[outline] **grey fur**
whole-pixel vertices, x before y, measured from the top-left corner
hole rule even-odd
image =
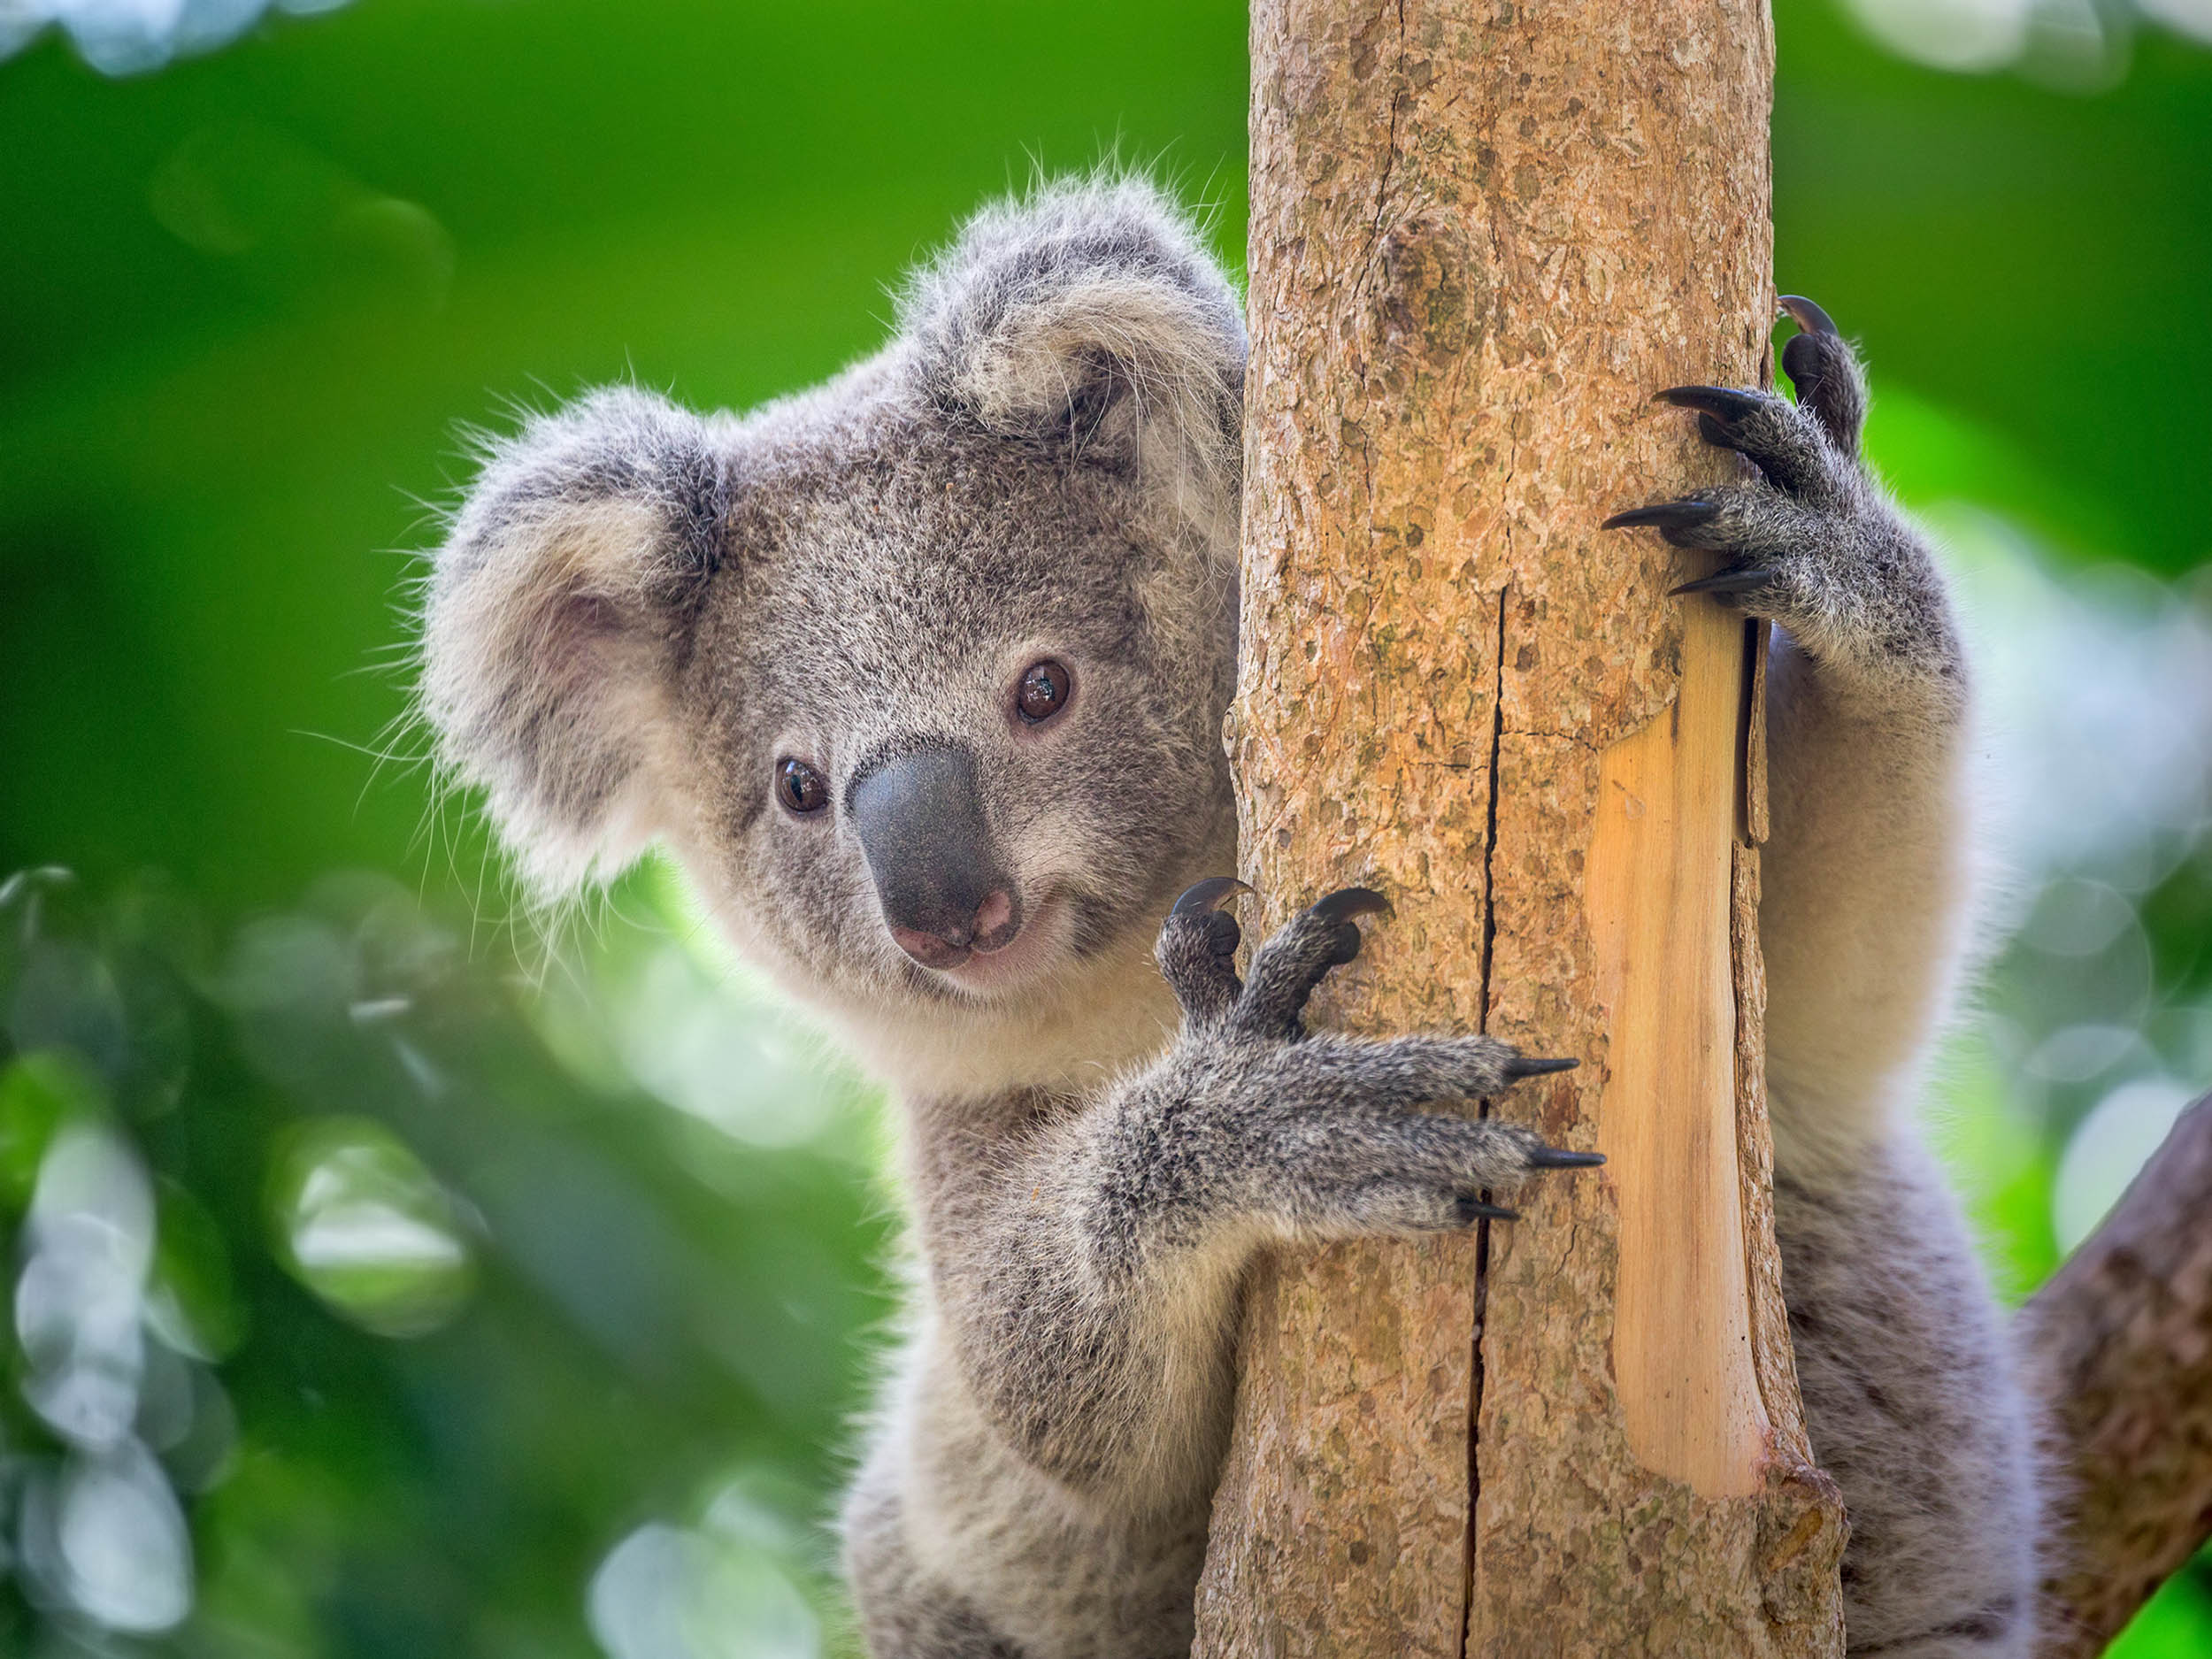
[[[697,417],[632,389],[597,393],[495,445],[427,583],[421,701],[449,770],[480,787],[527,876],[549,895],[616,869],[652,840],[674,852],[732,941],[830,1019],[900,1092],[918,1274],[910,1332],[845,1515],[848,1562],[871,1647],[908,1659],[1159,1659],[1187,1651],[1210,1498],[1227,1431],[1240,1276],[1259,1247],[1460,1227],[1534,1170],[1567,1163],[1524,1129],[1451,1110],[1506,1091],[1525,1064],[1494,1039],[1308,1037],[1299,1014],[1315,983],[1358,949],[1357,897],[1298,917],[1234,974],[1235,924],[1205,898],[1158,922],[1187,883],[1234,867],[1233,817],[1219,726],[1233,686],[1243,329],[1234,293],[1185,222],[1142,181],[1088,180],[987,211],[909,288],[891,342],[824,387],[743,416]],[[1756,399],[1712,427],[1770,477],[1667,523],[1750,569],[1737,600],[1788,625],[1775,658],[1775,820],[1765,913],[1783,1248],[1816,1446],[1842,1478],[1855,1516],[1850,1627],[1855,1650],[1939,1656],[2024,1652],[2035,1511],[2012,1369],[1952,1210],[1912,1143],[1902,1108],[1955,956],[1962,819],[1956,773],[1965,680],[1934,565],[1851,457],[1863,386],[1840,342],[1796,352],[1828,380],[1811,415]],[[849,821],[854,780],[902,764],[938,804],[930,833],[984,841],[958,906],[1003,877],[1022,921],[1011,944],[930,968],[892,939],[887,887]],[[1014,686],[1041,658],[1065,664],[1074,690],[1042,725],[1017,718]],[[773,771],[787,757],[819,772],[829,806],[804,816],[777,803]],[[945,807],[944,789],[973,777],[972,806]]]

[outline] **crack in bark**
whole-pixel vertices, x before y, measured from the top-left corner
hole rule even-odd
[[[1479,1494],[1479,1416],[1483,1382],[1482,1335],[1486,1314],[1491,1223],[1486,1220],[1477,1223],[1469,1410],[1468,1490],[1462,1604],[1457,1633],[1458,1659],[1465,1659],[1472,1605],[1477,1506]],[[1484,930],[1479,972],[1479,1030],[1487,1031],[1496,924],[1496,904],[1493,880],[1497,842],[1500,770],[1503,730],[1503,685],[1509,583],[1499,590],[1493,686],[1493,727],[1489,757],[1483,895]],[[1478,1102],[1481,1117],[1490,1116],[1490,1102]]]
[[[1399,42],[1393,79],[1398,83],[1392,94],[1390,104],[1390,124],[1381,173],[1378,181],[1375,211],[1370,232],[1370,250],[1380,244],[1389,185],[1394,167],[1396,144],[1400,117],[1407,99],[1404,86],[1405,58],[1404,43],[1406,30],[1404,0],[1395,0]]]
[[[1478,1031],[1487,1031],[1496,921],[1495,896],[1492,883],[1498,834],[1499,772],[1503,729],[1503,687],[1509,584],[1499,590],[1494,679],[1493,732],[1488,764],[1489,782],[1484,857],[1484,933],[1479,972],[1480,1002],[1478,1011]]]
[[[1467,1479],[1469,1490],[1463,1568],[1463,1592],[1456,1633],[1457,1659],[1466,1659],[1472,1609],[1474,1560],[1476,1545],[1475,1507],[1479,1490],[1479,1407],[1483,1385],[1482,1331],[1486,1308],[1486,1284],[1490,1240],[1488,1221],[1478,1223],[1473,1294],[1472,1352],[1470,1383]]]

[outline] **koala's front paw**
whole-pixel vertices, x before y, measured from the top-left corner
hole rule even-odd
[[[1884,661],[1948,671],[1955,656],[1940,581],[1919,541],[1862,464],[1859,446],[1867,403],[1864,373],[1855,353],[1822,308],[1793,296],[1780,302],[1801,329],[1784,348],[1783,365],[1799,395],[1795,405],[1774,392],[1707,386],[1678,387],[1657,393],[1655,400],[1697,411],[1699,432],[1707,442],[1740,453],[1763,473],[1763,481],[1723,487],[1615,514],[1602,528],[1654,527],[1672,545],[1718,553],[1725,563],[1715,574],[1681,584],[1671,592],[1718,595],[1752,615],[1778,621],[1815,654],[1850,662]]]
[[[1181,1059],[1199,1115],[1234,1143],[1221,1161],[1258,1182],[1255,1205],[1275,1214],[1294,1235],[1319,1238],[1451,1230],[1486,1217],[1513,1217],[1483,1194],[1511,1191],[1532,1171],[1601,1164],[1601,1155],[1552,1148],[1520,1125],[1425,1110],[1498,1095],[1523,1078],[1571,1069],[1576,1060],[1531,1058],[1493,1037],[1412,1037],[1375,1041],[1305,1033],[1302,1010],[1322,978],[1358,954],[1363,939],[1355,918],[1387,912],[1387,902],[1369,889],[1348,888],[1329,895],[1286,923],[1254,954],[1248,983],[1238,980],[1233,958],[1241,931],[1221,907],[1243,884],[1222,877],[1195,885],[1178,902],[1159,935],[1158,959],[1187,1015]]]

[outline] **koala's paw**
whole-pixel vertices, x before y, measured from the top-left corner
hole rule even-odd
[[[1955,655],[1939,579],[1922,545],[1860,461],[1860,440],[1867,403],[1866,381],[1857,357],[1823,309],[1792,296],[1781,303],[1801,328],[1783,349],[1783,366],[1798,392],[1798,402],[1761,390],[1688,385],[1659,392],[1655,400],[1697,411],[1699,432],[1708,443],[1740,453],[1763,474],[1759,481],[1719,487],[1615,514],[1602,528],[1653,527],[1673,545],[1720,555],[1719,571],[1671,591],[1718,596],[1749,614],[1779,622],[1815,653],[1854,662],[1901,662],[1945,671]]]
[[[1279,1214],[1294,1235],[1320,1238],[1443,1231],[1514,1213],[1487,1201],[1539,1170],[1598,1165],[1601,1155],[1552,1148],[1525,1126],[1432,1110],[1500,1094],[1521,1079],[1571,1069],[1576,1060],[1532,1058],[1495,1038],[1412,1036],[1374,1041],[1329,1034],[1308,1037],[1302,1017],[1306,1002],[1327,972],[1356,957],[1363,940],[1356,918],[1387,912],[1387,902],[1371,890],[1350,887],[1327,895],[1288,922],[1254,953],[1248,982],[1238,980],[1233,958],[1241,931],[1221,907],[1243,884],[1220,877],[1189,888],[1162,927],[1158,959],[1187,1015],[1183,1051],[1195,1096],[1238,1125],[1239,1161],[1263,1182],[1262,1206]]]

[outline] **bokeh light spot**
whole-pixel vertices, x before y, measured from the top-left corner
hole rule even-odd
[[[2062,1249],[2070,1251],[2093,1232],[2165,1139],[2193,1093],[2172,1079],[2154,1078],[2127,1082],[2106,1095],[2078,1125],[2060,1162],[2054,1198],[2054,1225]]]
[[[458,1207],[411,1150],[384,1126],[361,1118],[326,1118],[303,1125],[289,1137],[278,1157],[274,1220],[284,1258],[296,1277],[342,1316],[380,1335],[417,1337],[441,1327],[458,1313],[474,1284],[474,1259]]]

